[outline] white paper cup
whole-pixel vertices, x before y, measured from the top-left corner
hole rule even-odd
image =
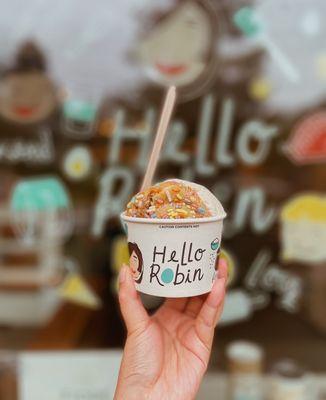
[[[217,217],[211,217],[196,219],[153,219],[129,217],[122,213],[121,218],[127,233],[130,256],[130,264],[138,291],[155,296],[168,297],[189,297],[206,293],[211,291],[216,272],[215,267],[220,248],[224,215]]]

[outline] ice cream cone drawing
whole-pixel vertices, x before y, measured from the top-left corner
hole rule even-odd
[[[87,308],[94,309],[100,308],[102,303],[101,300],[80,272],[80,268],[78,264],[74,261],[67,259],[65,262],[65,267],[67,270],[66,276],[65,276],[63,281],[57,288],[58,295],[65,301],[71,302]]]
[[[281,226],[282,258],[285,261],[297,261],[303,263],[317,263],[326,261],[326,197],[316,193],[305,193],[296,196],[287,202],[284,206],[280,214]]]
[[[31,42],[26,42],[17,53],[15,65],[9,69],[0,82],[0,115],[6,119],[17,123],[35,123],[46,119],[54,110],[57,105],[57,94],[54,85],[45,73],[46,68],[45,61],[42,54],[37,47]]]
[[[209,54],[213,37],[213,33],[212,26],[208,12],[196,2],[189,1],[184,3],[171,12],[158,22],[153,29],[141,42],[138,49],[138,55],[141,62],[151,77],[156,81],[164,85],[170,85],[181,86],[190,84],[200,76],[204,72]]]
[[[69,97],[64,100],[63,106],[62,121],[62,127],[63,131],[66,136],[74,138],[87,139],[94,135],[97,124],[97,118],[98,106],[97,102],[93,99],[79,99],[71,97],[70,99]]]
[[[62,181],[57,176],[41,176],[31,178],[23,179],[17,183],[13,190],[10,201],[11,205],[13,228],[17,235],[24,243],[30,245],[38,241],[42,233],[48,239],[61,241],[67,238],[71,234],[74,224],[74,217],[70,195]]]
[[[265,48],[283,73],[291,82],[296,83],[300,82],[300,73],[288,57],[281,49],[277,43],[269,35],[266,29],[266,24],[254,8],[250,7],[242,7],[233,15],[233,21],[240,31],[251,40],[255,41]]]
[[[321,162],[326,160],[326,110],[320,110],[300,121],[295,127],[292,134],[284,147],[284,151],[293,162],[300,165]]]

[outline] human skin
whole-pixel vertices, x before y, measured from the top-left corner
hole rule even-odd
[[[150,317],[143,306],[135,287],[130,268],[124,264],[121,270],[119,280],[119,299],[121,311],[127,328],[127,338],[122,359],[116,391],[114,400],[189,400],[194,399],[208,365],[213,339],[215,327],[222,313],[224,300],[227,274],[227,266],[223,259],[219,265],[218,273],[211,292],[207,295],[198,296],[189,298],[170,298]]]
[[[139,264],[139,260],[137,255],[136,252],[133,251],[130,257],[130,268],[134,279],[138,279],[138,278],[140,274],[138,270]]]

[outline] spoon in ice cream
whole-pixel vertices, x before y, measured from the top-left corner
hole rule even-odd
[[[153,177],[155,172],[159,157],[162,146],[167,130],[172,114],[175,103],[176,97],[176,89],[174,86],[170,86],[167,92],[162,110],[158,127],[155,139],[149,161],[145,174],[141,187],[141,192],[151,186]]]

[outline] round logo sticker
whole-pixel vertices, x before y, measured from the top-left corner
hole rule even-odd
[[[215,238],[211,243],[211,249],[214,251],[218,250],[220,245],[219,239],[217,238]]]

